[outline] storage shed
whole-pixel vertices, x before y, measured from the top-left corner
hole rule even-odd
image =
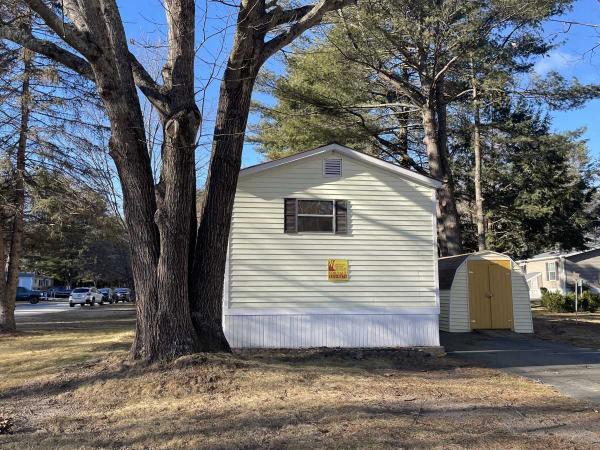
[[[439,272],[440,304],[440,330],[452,332],[467,332],[479,329],[508,329],[520,333],[533,333],[533,327],[528,286],[519,266],[506,255],[490,251],[440,258],[438,262]]]
[[[436,188],[441,184],[433,179],[337,144],[322,147],[241,170],[234,203],[224,284],[223,315],[224,332],[232,347],[296,348],[301,347],[387,347],[439,346],[439,300],[437,286]]]

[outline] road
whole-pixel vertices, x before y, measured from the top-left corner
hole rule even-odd
[[[16,306],[15,315],[17,318],[22,317],[53,313],[61,312],[70,309],[68,302],[52,302],[42,301],[37,304],[32,304],[24,302],[17,302]]]
[[[580,348],[567,344],[542,340],[529,335],[492,331],[471,333],[440,333],[441,340],[448,354],[462,358],[472,363],[503,370],[514,374],[524,376],[554,386],[559,392],[580,400],[600,404],[600,350]]]

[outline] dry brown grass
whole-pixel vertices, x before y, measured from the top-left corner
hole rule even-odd
[[[542,308],[534,308],[533,313],[534,329],[537,337],[553,341],[569,343],[579,347],[600,349],[600,313],[579,313],[577,320],[575,313],[555,313],[549,312]]]
[[[3,357],[0,361],[0,415],[15,418],[15,435],[0,436],[0,447],[9,448],[271,448],[595,448],[600,444],[600,415],[594,409],[561,396],[548,387],[493,370],[467,367],[451,359],[407,354],[400,351],[346,351],[326,350],[241,352],[234,355],[194,355],[163,365],[144,366],[124,361],[132,325],[123,319],[124,309],[114,308],[114,317],[107,311],[103,320],[80,323],[77,314],[93,314],[84,311],[65,314],[57,321],[69,322],[65,331],[33,331],[49,327],[32,323],[24,335],[0,338]]]

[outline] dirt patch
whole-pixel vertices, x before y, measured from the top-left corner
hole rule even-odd
[[[573,313],[555,313],[549,312],[541,308],[537,308],[533,310],[533,319],[535,335],[541,338],[554,341],[568,343],[579,347],[588,348],[600,349],[600,313],[579,313],[577,316]]]
[[[470,367],[452,359],[390,350],[355,351],[324,349],[297,351],[245,351],[234,354],[192,355],[167,364],[146,366],[125,361],[126,346],[131,339],[131,326],[108,326],[112,316],[106,315],[96,328],[91,320],[85,333],[80,329],[61,331],[35,331],[32,324],[25,335],[0,339],[0,346],[8,351],[11,360],[0,359],[0,374],[10,369],[10,376],[0,378],[0,416],[14,419],[13,435],[0,436],[0,448],[36,448],[351,448],[597,448],[600,443],[600,414],[590,407],[561,396],[546,386],[494,370]],[[45,350],[53,351],[52,357],[45,357]],[[72,320],[65,312],[62,320]]]

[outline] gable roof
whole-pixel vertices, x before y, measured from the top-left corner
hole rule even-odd
[[[251,166],[241,170],[239,176],[243,177],[255,174],[301,160],[307,158],[331,152],[337,153],[367,164],[386,170],[409,180],[428,187],[434,188],[438,188],[443,184],[434,178],[417,173],[355,150],[336,143],[332,143],[327,145],[295,154],[287,157]]]
[[[582,260],[585,259],[587,254],[592,252],[596,252],[600,251],[600,247],[599,247],[589,249],[580,251],[567,252],[555,251],[550,251],[538,254],[531,257],[531,258],[518,261],[519,262],[525,262],[541,260],[556,259],[561,258]],[[594,257],[594,254],[589,256]]]

